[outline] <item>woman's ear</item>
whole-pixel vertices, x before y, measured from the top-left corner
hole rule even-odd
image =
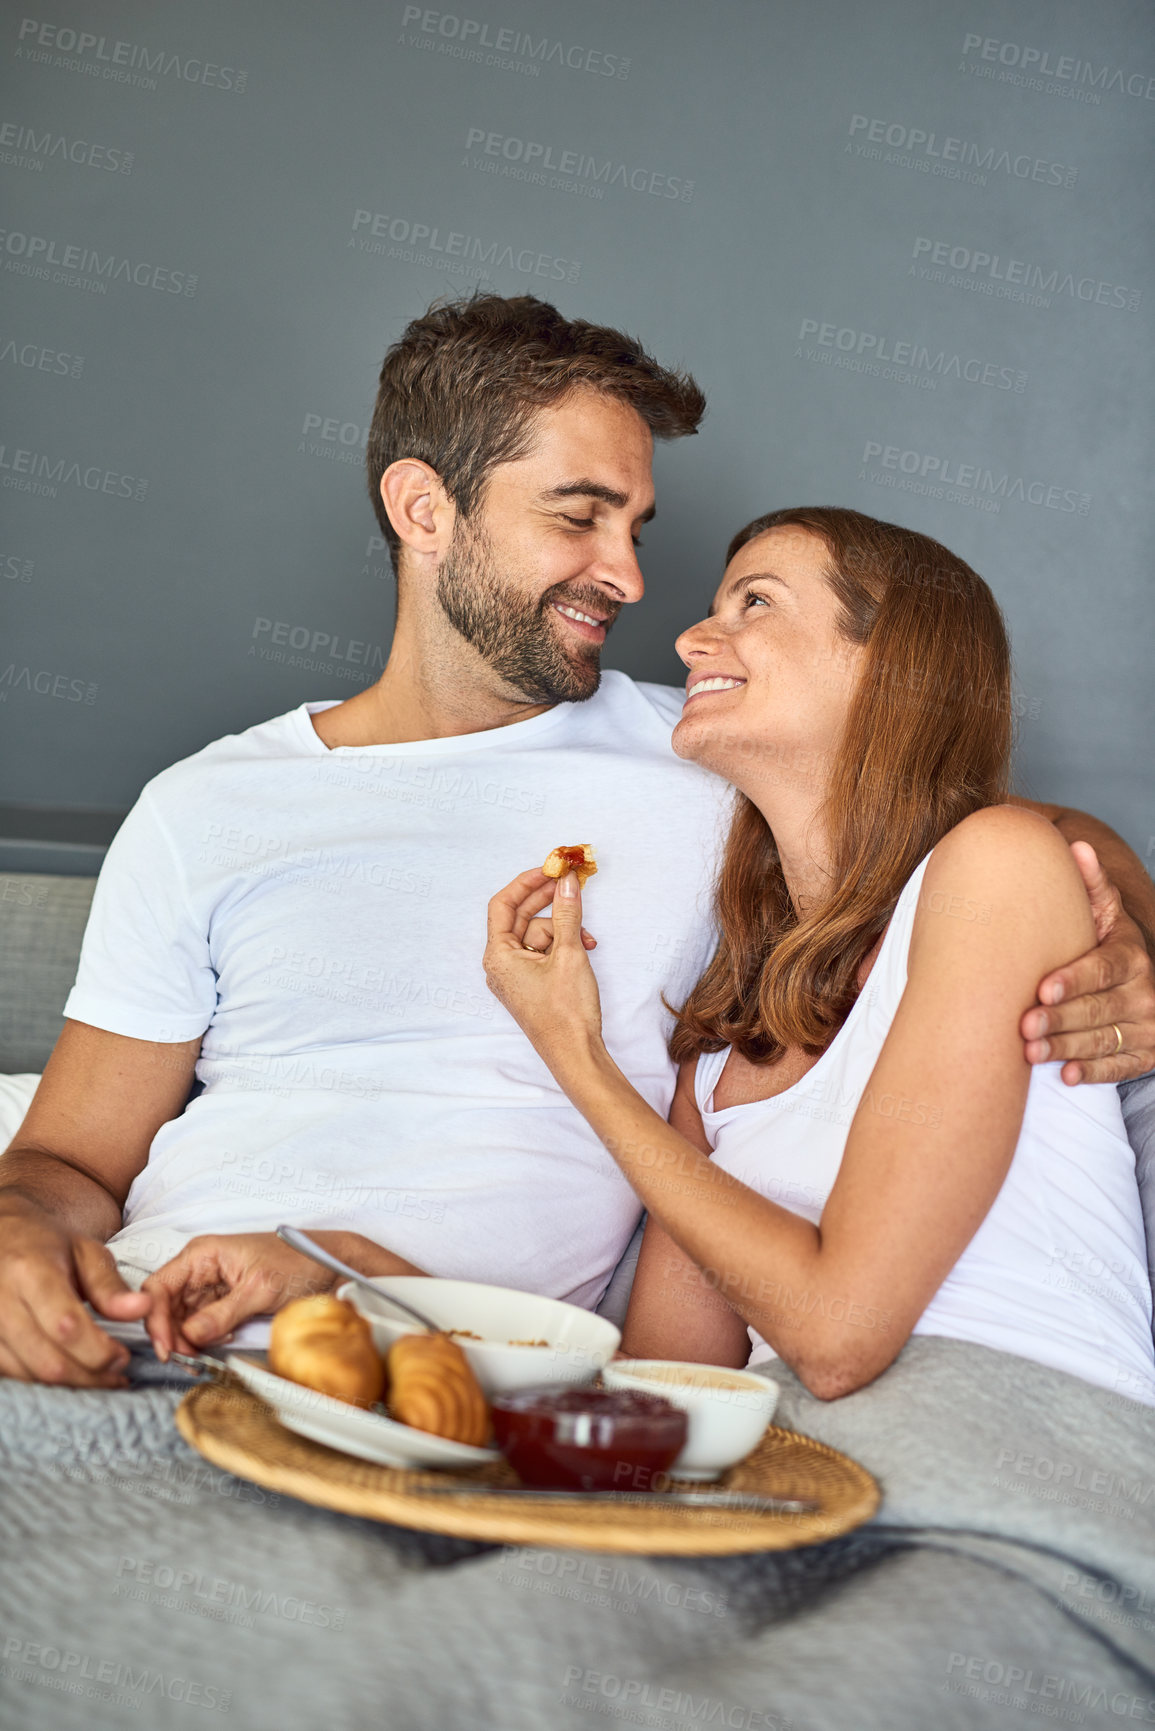
[[[411,554],[438,564],[452,540],[456,510],[436,470],[419,459],[401,459],[390,465],[383,473],[380,484],[380,494],[391,523],[403,545]]]

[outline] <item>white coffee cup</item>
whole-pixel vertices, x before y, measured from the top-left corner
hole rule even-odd
[[[669,1471],[672,1477],[710,1481],[751,1452],[762,1436],[773,1415],[780,1394],[779,1385],[757,1373],[692,1362],[624,1359],[608,1363],[601,1372],[605,1386],[635,1389],[660,1394],[687,1413],[689,1422],[686,1444]]]

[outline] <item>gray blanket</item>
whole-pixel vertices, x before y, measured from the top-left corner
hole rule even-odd
[[[939,1727],[1028,1727],[1045,1719],[1094,1727],[1155,1723],[1155,1412],[1017,1358],[952,1341],[917,1337],[877,1384],[832,1405],[815,1402],[785,1370],[778,1422],[827,1440],[867,1465],[885,1488],[879,1517],[845,1539],[792,1552],[716,1560],[654,1560],[475,1546],[332,1514],[271,1494],[212,1468],[183,1444],[171,1422],[180,1391],[158,1385],[108,1395],[0,1383],[0,1725],[13,1730],[205,1727],[215,1718],[256,1731],[567,1731],[601,1720],[673,1731],[705,1725],[764,1731],[938,1731]]]

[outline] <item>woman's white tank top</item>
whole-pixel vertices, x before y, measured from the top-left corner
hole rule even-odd
[[[1132,1399],[1155,1406],[1155,1349],[1152,1338],[1152,1302],[1134,1156],[1126,1136],[1117,1090],[1112,1084],[1064,1086],[1059,1062],[1033,1067],[1022,1127],[1007,1177],[984,1221],[914,1327],[914,1332],[976,1342],[1066,1371]],[[909,943],[928,854],[905,885],[865,986],[828,1049],[798,1083],[772,1098],[713,1111],[713,1094],[730,1050],[701,1054],[694,1077],[697,1102],[715,1163],[776,1203],[817,1224],[837,1175],[852,1119],[871,1077],[906,985]],[[932,1111],[923,1102],[883,1096],[873,1102],[876,1112],[925,1126],[930,1146],[936,1134]],[[751,1365],[777,1356],[752,1329]],[[807,1310],[809,1296],[782,1294],[782,1302]]]

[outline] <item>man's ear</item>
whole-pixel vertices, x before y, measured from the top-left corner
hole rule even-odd
[[[448,549],[453,534],[456,510],[437,472],[429,465],[418,459],[401,459],[390,465],[381,477],[380,494],[391,523],[404,547],[419,560],[427,560],[437,565]]]

